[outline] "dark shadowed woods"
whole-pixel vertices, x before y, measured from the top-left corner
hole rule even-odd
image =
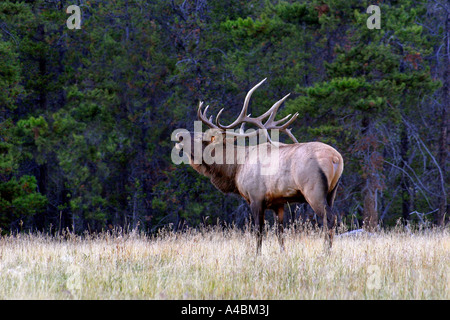
[[[244,225],[250,210],[242,199],[223,195],[187,165],[173,165],[170,155],[174,144],[170,136],[177,127],[193,130],[199,100],[209,103],[212,115],[223,108],[222,121],[227,123],[236,117],[248,90],[264,78],[269,78],[252,97],[250,112],[258,116],[287,93],[292,93],[279,112],[279,118],[298,112],[300,117],[292,124],[292,132],[300,142],[322,141],[339,150],[345,160],[345,167],[334,205],[349,228],[388,226],[411,223],[426,227],[434,225],[442,226],[447,222],[448,150],[448,107],[450,103],[449,4],[445,1],[362,1],[325,0],[295,1],[256,0],[247,1],[183,0],[101,0],[81,1],[47,0],[25,1],[4,0],[0,4],[0,227],[3,233],[15,230],[59,231],[68,229],[76,232],[108,230],[119,227],[153,232],[159,228],[221,223]],[[71,14],[65,12],[69,5],[79,5],[81,12],[81,29],[69,29],[66,23]],[[377,3],[381,13],[380,29],[368,29],[367,21],[371,15],[366,8]],[[305,205],[291,207],[287,220],[308,217],[311,212]]]

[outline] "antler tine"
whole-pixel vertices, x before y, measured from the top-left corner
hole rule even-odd
[[[291,129],[285,129],[284,132],[295,142],[293,143],[298,143],[298,141],[295,137],[291,132]]]
[[[223,129],[227,129],[219,123],[219,118],[224,109],[223,107],[218,113],[216,117],[216,125],[221,128]]]
[[[277,121],[272,121],[271,123],[267,123],[269,122],[268,120],[264,126],[268,129],[277,129],[284,130],[291,124],[295,121],[299,114],[297,111],[292,117],[291,116],[291,114],[282,119]],[[284,123],[285,124],[279,126],[278,124],[283,122],[288,119],[288,121]],[[289,118],[290,116],[291,118],[290,119]]]
[[[200,120],[209,127],[218,129],[218,127],[211,122],[212,118],[208,119],[206,116],[209,105],[206,107],[203,113],[202,112],[203,101],[200,101],[197,113],[198,119]]]
[[[203,101],[200,101],[199,104],[197,112],[197,118],[201,120],[202,116],[202,112],[201,112],[203,104]]]
[[[249,102],[251,97],[253,93],[261,84],[267,80],[267,77],[257,84],[248,92],[244,101],[243,107],[238,117],[234,122],[229,125],[225,126],[220,124],[219,119],[221,113],[222,113],[223,109],[219,112],[216,118],[216,124],[219,128],[224,129],[230,129],[235,127],[241,123],[245,120],[247,120],[248,116],[246,116],[247,111]]]
[[[284,101],[290,96],[290,93],[278,101],[267,111],[262,115],[258,117],[258,118],[262,120],[266,118],[266,117],[270,115],[270,116],[266,123],[273,121],[279,108]]]
[[[239,132],[240,134],[244,134],[244,132],[245,122],[244,121],[241,125],[240,130],[239,128]]]
[[[278,110],[281,105],[290,95],[290,93],[278,101],[267,111],[262,115],[257,118],[262,120],[269,117],[263,126],[266,131],[273,129],[277,129],[281,131],[286,133],[295,143],[298,143],[297,139],[295,138],[287,127],[295,121],[298,116],[298,112],[291,117],[291,113],[287,116],[280,120],[275,121],[276,114]],[[285,124],[278,125],[283,122]]]
[[[284,121],[285,121],[290,118],[292,114],[290,114],[288,115],[282,119],[276,121],[272,121],[273,124],[276,125],[279,123],[283,122]],[[269,118],[267,122],[263,125],[267,126],[270,123],[268,122],[272,119]]]

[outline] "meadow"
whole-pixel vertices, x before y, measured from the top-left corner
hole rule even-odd
[[[217,228],[191,229],[177,233],[163,231],[157,236],[149,236],[136,232],[105,232],[94,235],[77,235],[66,233],[56,236],[36,233],[32,234],[20,233],[0,237],[0,299],[276,299],[450,299],[450,230],[382,231],[373,234],[341,235],[336,237],[331,251],[326,250],[322,232],[315,230],[299,230],[291,227],[285,230],[285,251],[281,252],[276,236],[272,229],[268,230],[263,240],[262,254],[256,257],[254,234],[234,228],[224,229]]]

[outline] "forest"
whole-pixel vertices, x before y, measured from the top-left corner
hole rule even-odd
[[[255,115],[263,114],[274,102],[291,93],[279,111],[278,119],[297,112],[299,116],[292,125],[292,132],[299,142],[320,141],[331,145],[343,155],[345,166],[334,206],[349,228],[386,228],[397,225],[444,226],[448,223],[448,107],[450,103],[450,4],[444,0],[371,0],[307,0],[303,1],[251,0],[1,0],[0,5],[0,229],[2,234],[20,231],[58,232],[65,229],[78,234],[120,228],[153,233],[164,227],[174,229],[218,224],[244,226],[251,215],[247,204],[242,198],[222,194],[204,177],[185,164],[175,165],[171,160],[172,132],[179,128],[193,129],[199,100],[210,105],[210,115],[225,107],[221,121],[229,124],[238,114],[248,90],[263,79],[268,79],[252,96],[250,112]],[[309,206],[292,204],[285,221],[315,219]],[[66,11],[71,4],[80,7],[80,28],[69,28],[72,13]],[[379,6],[380,28],[369,28],[371,13],[366,10],[371,5]],[[291,143],[286,136],[281,135],[282,142]]]

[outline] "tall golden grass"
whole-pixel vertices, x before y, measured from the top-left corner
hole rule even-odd
[[[326,249],[322,232],[316,231],[299,231],[292,228],[287,229],[285,235],[285,251],[281,253],[275,233],[269,229],[264,238],[261,256],[255,256],[255,235],[235,228],[226,229],[212,228],[199,230],[189,230],[181,233],[161,232],[156,238],[133,232],[104,232],[100,234],[79,236],[69,233],[56,237],[43,234],[18,234],[0,237],[0,299],[449,299],[450,236],[448,230],[404,232],[395,231],[355,236],[336,236],[331,252]]]

